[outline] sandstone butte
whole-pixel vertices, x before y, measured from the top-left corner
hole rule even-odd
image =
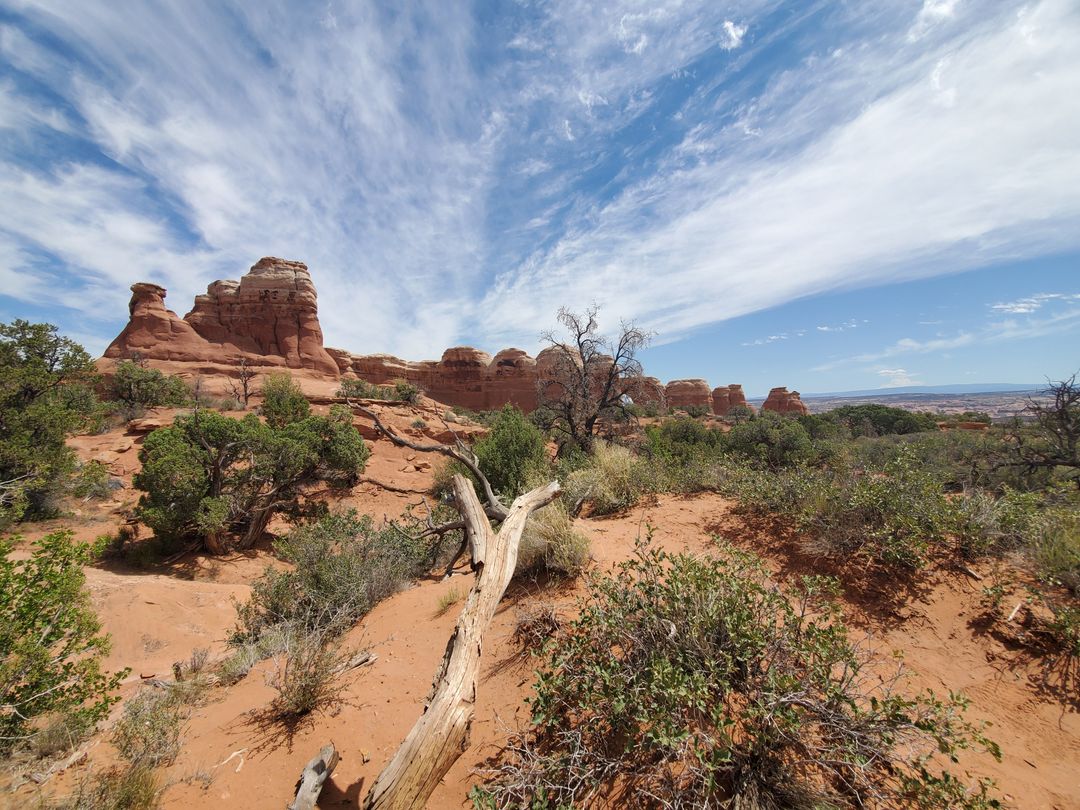
[[[557,350],[548,347],[533,358],[521,349],[509,348],[492,355],[466,346],[448,348],[438,361],[408,361],[386,354],[355,355],[343,350],[325,347],[317,312],[317,294],[306,264],[265,256],[238,281],[224,280],[212,282],[183,319],[165,306],[166,289],[152,283],[133,283],[128,323],[105,351],[104,358],[113,361],[134,357],[226,373],[243,358],[252,366],[302,370],[328,380],[353,376],[378,385],[403,379],[423,389],[428,396],[444,404],[478,410],[494,409],[510,403],[528,412],[536,408],[538,384],[553,377]],[[645,377],[635,399],[642,403],[665,403],[670,407],[698,407],[722,416],[737,406],[748,407],[740,384],[713,388],[703,379],[674,380],[665,386],[657,378]],[[788,414],[807,413],[798,393],[774,387],[762,408]]]

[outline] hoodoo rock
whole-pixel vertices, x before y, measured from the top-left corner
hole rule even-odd
[[[343,376],[354,376],[379,386],[402,380],[418,386],[431,398],[448,405],[488,411],[510,403],[527,412],[537,408],[540,388],[556,397],[561,365],[579,359],[556,347],[547,347],[534,358],[519,348],[504,349],[494,356],[466,345],[447,349],[439,361],[409,361],[387,354],[354,355],[344,350],[324,347],[317,309],[317,294],[307,267],[300,262],[268,257],[259,260],[239,281],[223,280],[210,283],[205,294],[198,295],[190,312],[183,319],[165,307],[166,289],[151,283],[132,284],[129,322],[103,355],[112,360],[139,357],[145,360],[185,364],[196,374],[229,374],[242,358],[250,365],[305,370],[308,378],[332,382]],[[655,377],[641,377],[629,393],[635,404],[705,409],[723,417],[734,407],[748,407],[740,384],[712,388],[702,379],[674,380],[665,386]],[[806,413],[798,393],[775,387],[763,407],[783,413]]]
[[[136,283],[131,286],[132,296],[129,305],[129,323],[105,351],[105,357],[118,358],[143,357],[162,360],[191,361],[203,360],[204,340],[190,324],[165,307],[164,301],[167,291],[158,285],[147,283]]]
[[[762,411],[767,410],[782,414],[788,414],[801,415],[809,413],[807,407],[801,400],[799,392],[795,391],[789,392],[786,387],[777,387],[772,389],[762,406]]]
[[[712,411],[712,396],[708,383],[702,379],[684,379],[669,382],[665,389],[665,393],[667,404],[670,408],[689,407],[698,407]]]
[[[739,407],[753,409],[753,407],[748,404],[741,384],[731,384],[727,386],[729,394],[729,402],[730,408]]]
[[[731,407],[730,398],[730,390],[728,386],[721,386],[713,389],[712,394],[712,407],[713,413],[719,416],[726,416]]]
[[[165,289],[156,285],[139,283],[132,286],[131,317],[128,325],[106,350],[104,357],[120,359],[137,355],[145,359],[222,363],[232,363],[244,357],[260,365],[279,365],[337,376],[339,372],[338,362],[323,348],[323,337],[317,314],[317,296],[307,268],[303,263],[268,257],[260,260],[238,281],[216,281],[210,284],[205,294],[196,296],[193,309],[182,320],[164,307]]]

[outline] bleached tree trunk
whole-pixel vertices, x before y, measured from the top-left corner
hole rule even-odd
[[[324,784],[335,768],[339,760],[339,755],[334,744],[331,742],[322,748],[318,754],[306,765],[301,775],[297,792],[294,801],[288,806],[288,810],[314,810]]]
[[[514,573],[520,540],[527,519],[532,512],[550,503],[560,492],[559,482],[552,482],[520,496],[511,505],[498,533],[493,532],[471,483],[461,475],[455,475],[453,483],[457,507],[466,525],[477,574],[447,648],[433,685],[433,695],[424,712],[390,762],[375,781],[365,800],[367,810],[418,810],[423,807],[439,782],[467,747],[474,710],[477,678],[480,667],[483,636]]]

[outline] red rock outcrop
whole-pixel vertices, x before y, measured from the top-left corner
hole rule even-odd
[[[165,289],[156,285],[140,283],[132,286],[131,317],[128,325],[106,350],[104,357],[118,359],[136,355],[152,360],[231,363],[243,356],[260,365],[279,365],[337,376],[339,363],[326,351],[318,318],[316,292],[306,266],[302,263],[267,257],[260,260],[238,281],[216,281],[209,285],[207,293],[196,297],[193,309],[182,320],[164,307]]]
[[[104,357],[117,358],[138,356],[155,359],[183,361],[203,360],[203,340],[187,322],[165,307],[164,300],[166,293],[165,288],[149,283],[136,283],[131,286],[132,296],[129,303],[129,321],[121,333],[106,350]]]
[[[795,391],[789,392],[786,387],[777,387],[772,389],[762,406],[762,411],[767,410],[782,414],[788,414],[801,415],[809,413],[807,407],[801,400],[799,392]]]
[[[702,379],[684,379],[669,382],[665,389],[666,402],[669,408],[702,407],[712,411],[712,396],[708,383]]]
[[[740,407],[747,408],[754,411],[753,406],[748,404],[741,384],[731,384],[727,386],[729,394],[729,402],[730,408]]]
[[[714,414],[720,416],[726,416],[731,407],[730,398],[730,390],[728,386],[721,386],[713,389],[712,394],[712,409]]]
[[[306,264],[270,257],[261,259],[238,281],[214,281],[203,295],[196,296],[192,310],[182,319],[164,306],[165,289],[150,283],[133,284],[129,323],[104,353],[106,358],[121,359],[138,355],[146,360],[198,365],[194,373],[225,374],[242,357],[255,365],[307,370],[310,378],[328,390],[341,375],[354,375],[377,385],[403,379],[423,389],[429,397],[443,403],[478,410],[498,409],[509,402],[528,412],[537,408],[539,387],[556,379],[568,356],[558,347],[545,348],[534,359],[521,349],[505,349],[494,356],[464,345],[447,349],[439,361],[410,362],[387,354],[355,355],[325,346],[318,318],[316,291]],[[675,380],[665,386],[655,377],[642,377],[630,395],[635,402],[676,408],[701,407],[723,416],[736,406],[748,407],[740,384],[712,389],[704,379]],[[762,407],[784,413],[806,413],[798,393],[776,388]]]

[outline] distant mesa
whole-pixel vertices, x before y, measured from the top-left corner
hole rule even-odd
[[[260,259],[239,281],[223,280],[210,283],[205,294],[196,296],[192,310],[182,318],[165,306],[166,289],[155,284],[133,283],[128,324],[104,352],[105,359],[118,360],[133,357],[175,363],[208,364],[225,369],[245,358],[250,365],[306,370],[324,378],[356,377],[378,385],[402,379],[422,388],[428,396],[444,404],[488,411],[510,403],[528,412],[537,408],[537,386],[555,376],[559,352],[549,347],[533,358],[521,349],[507,348],[494,355],[466,346],[448,348],[438,361],[407,361],[388,354],[354,355],[346,351],[325,346],[317,312],[317,294],[307,266],[301,262],[268,257]],[[637,403],[663,404],[675,408],[701,407],[723,417],[734,407],[748,407],[740,384],[713,388],[703,379],[674,380],[665,385],[653,377],[643,377],[632,397]],[[762,407],[782,413],[807,413],[798,393],[775,387]]]

